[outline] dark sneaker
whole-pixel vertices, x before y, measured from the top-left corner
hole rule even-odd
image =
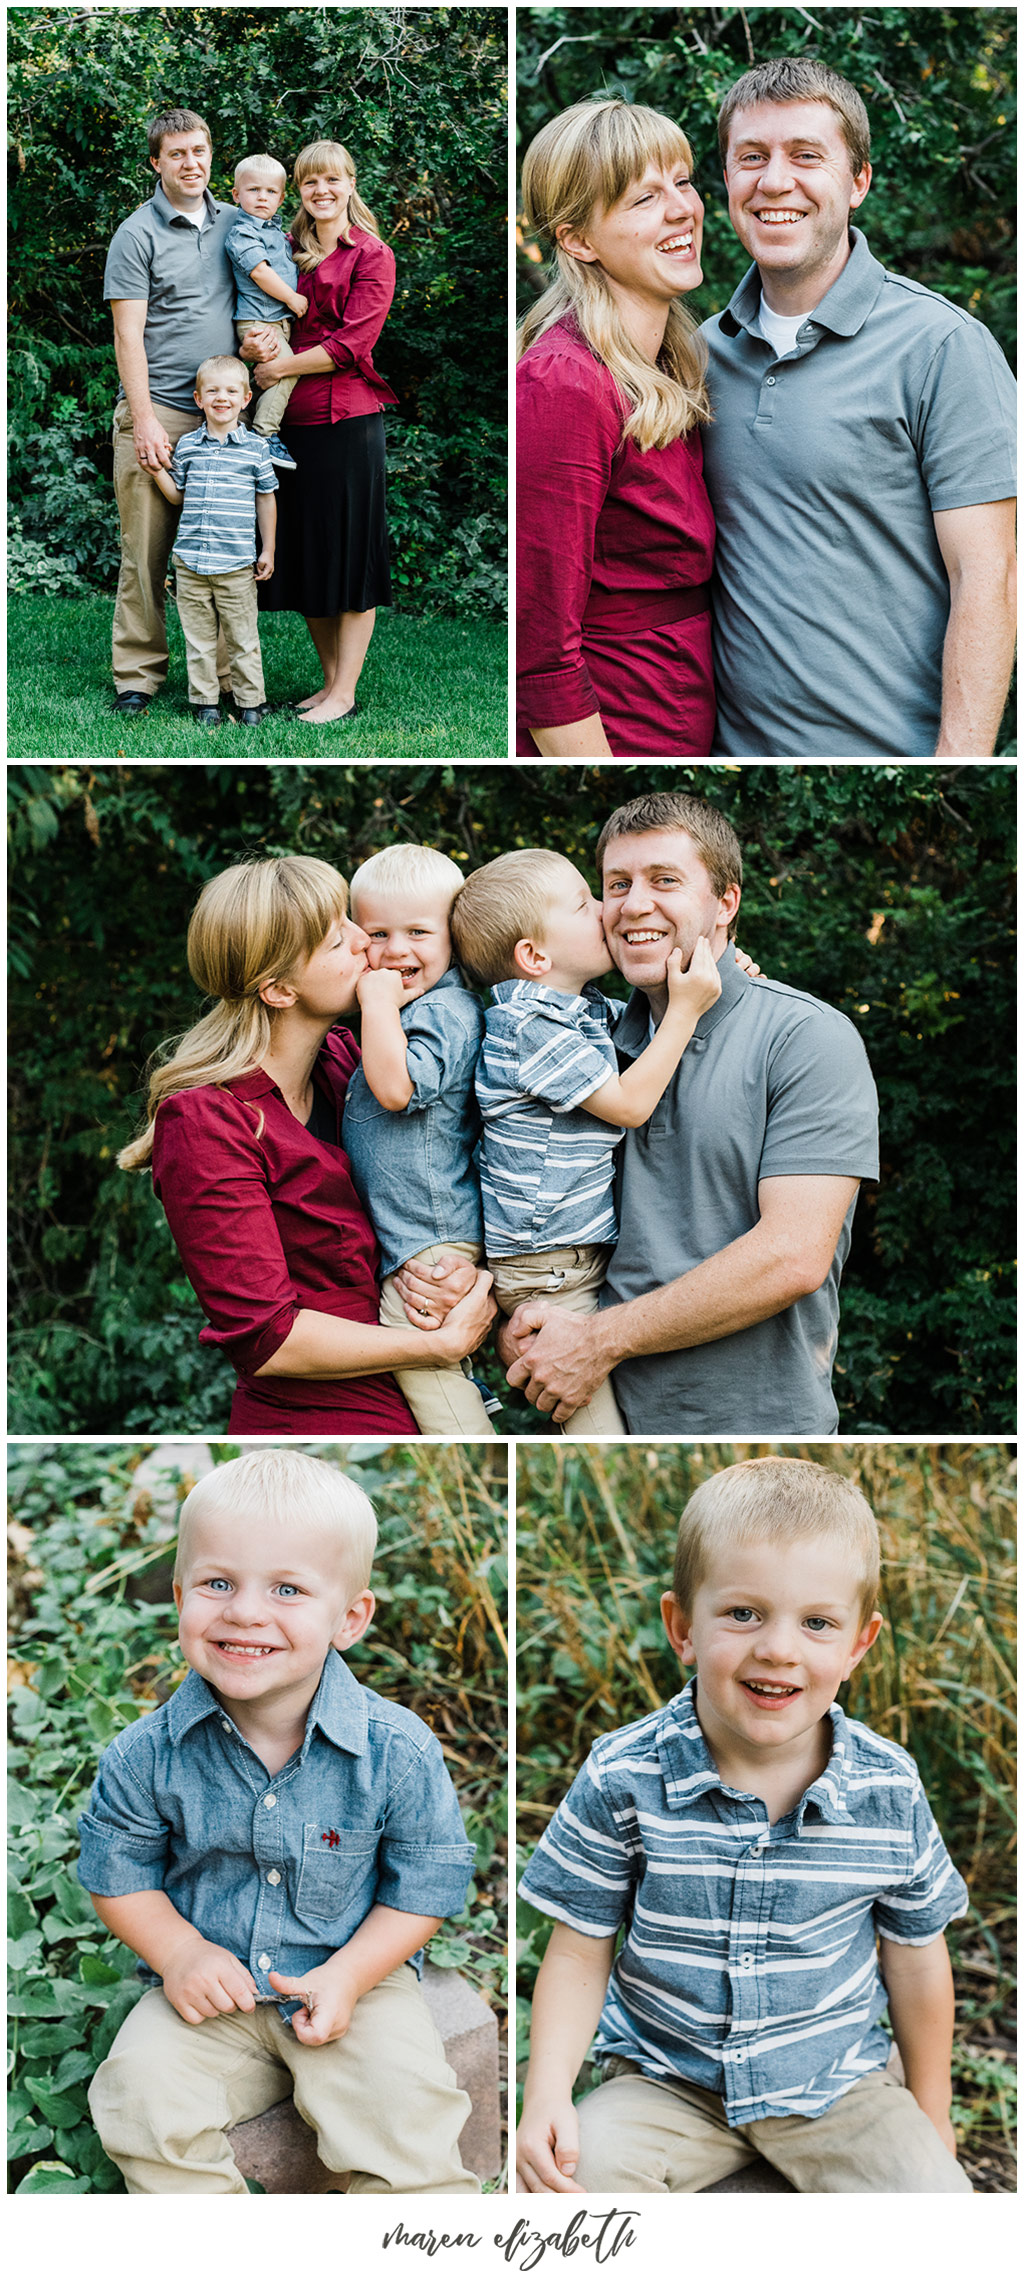
[[[266,439],[271,459],[276,468],[295,471],[297,464],[278,433]]]
[[[111,707],[112,712],[128,714],[141,714],[148,709],[152,695],[134,690],[127,690],[117,695]]]
[[[198,726],[205,729],[214,729],[220,727],[221,721],[221,716],[219,707],[212,705],[199,705],[192,708],[194,718]]]
[[[249,707],[242,707],[238,709],[236,718],[240,725],[247,728],[259,726],[270,711],[268,703],[263,703],[257,706]]]

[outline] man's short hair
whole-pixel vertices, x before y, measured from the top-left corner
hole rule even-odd
[[[517,942],[525,937],[542,943],[552,902],[564,886],[565,871],[571,862],[551,850],[530,848],[506,853],[472,872],[455,899],[450,918],[453,945],[458,962],[478,984],[489,985],[515,977],[514,951]]]
[[[159,159],[163,140],[168,136],[202,131],[212,154],[212,139],[209,126],[194,110],[176,109],[167,112],[151,122],[147,132],[150,159]]]
[[[729,89],[718,114],[718,140],[723,166],[727,157],[730,125],[737,110],[765,103],[823,101],[837,114],[849,153],[852,173],[857,176],[870,159],[870,125],[867,109],[855,86],[814,55],[776,57],[752,68]]]
[[[399,843],[374,853],[356,869],[349,882],[350,910],[354,919],[358,920],[357,903],[361,893],[385,899],[444,896],[449,906],[466,879],[454,860],[435,848],[409,843]]]
[[[788,1542],[820,1536],[834,1538],[856,1569],[862,1624],[876,1608],[879,1591],[880,1552],[877,1522],[866,1498],[852,1479],[815,1462],[772,1456],[739,1463],[709,1476],[690,1498],[680,1520],[672,1588],[683,1615],[691,1617],[694,1597],[716,1552],[732,1542]]]
[[[174,1569],[175,1582],[183,1578],[189,1534],[216,1517],[267,1519],[280,1526],[282,1561],[297,1528],[307,1523],[322,1526],[337,1534],[348,1596],[353,1600],[369,1583],[378,1526],[372,1505],[360,1486],[336,1467],[290,1448],[261,1448],[220,1466],[200,1479],[181,1506]]]
[[[249,369],[242,360],[228,355],[215,355],[203,360],[196,374],[195,389],[199,390],[206,382],[229,375],[236,381],[240,380],[247,391],[251,388],[251,377]]]
[[[606,822],[598,841],[596,854],[597,868],[602,869],[605,851],[612,840],[625,836],[668,831],[684,831],[691,839],[708,874],[716,896],[722,898],[733,884],[742,889],[743,869],[741,848],[734,830],[723,814],[699,797],[679,789],[644,794],[619,807]],[[730,926],[729,936],[735,935],[735,921]]]
[[[282,163],[268,154],[263,153],[249,156],[239,161],[235,168],[233,180],[236,190],[244,177],[271,182],[283,190],[288,180],[287,171]]]

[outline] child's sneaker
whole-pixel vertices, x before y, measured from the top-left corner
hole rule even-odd
[[[266,439],[272,462],[275,467],[288,470],[295,470],[297,465],[278,432]]]

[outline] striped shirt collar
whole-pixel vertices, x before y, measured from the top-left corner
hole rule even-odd
[[[731,1800],[744,1803],[759,1801],[754,1790],[738,1790],[722,1780],[698,1720],[694,1692],[694,1679],[663,1709],[657,1735],[659,1752],[672,1773],[672,1784],[679,1803],[690,1803],[717,1790]],[[801,1827],[809,1807],[814,1805],[825,1822],[837,1825],[855,1825],[847,1800],[851,1773],[851,1737],[848,1722],[837,1701],[826,1711],[832,1724],[833,1748],[825,1771],[806,1788],[790,1818]]]
[[[217,445],[224,443],[239,445],[251,443],[253,434],[242,424],[237,425],[226,433],[225,438],[214,438],[205,419],[200,428],[194,434],[196,447],[206,443]]]
[[[582,1016],[596,1017],[605,1023],[607,1011],[606,998],[596,985],[588,983],[580,994],[573,994],[534,980],[515,979],[499,981],[490,988],[496,1003],[527,1002],[532,1005],[541,1001],[552,1016],[574,1023]]]

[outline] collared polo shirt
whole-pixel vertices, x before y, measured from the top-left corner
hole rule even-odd
[[[681,1276],[753,1228],[759,1219],[758,1183],[771,1176],[838,1175],[870,1180],[878,1174],[877,1097],[863,1044],[853,1025],[839,1011],[787,984],[743,974],[729,946],[719,962],[721,997],[702,1017],[649,1122],[625,1135],[619,1178],[619,1234],[601,1297],[602,1306],[634,1298]],[[838,1334],[840,1276],[849,1248],[854,1208],[851,1204],[823,1287],[769,1319],[709,1344],[624,1361],[613,1373],[616,1395],[631,1432],[703,1435],[829,1435],[839,1423],[830,1381]],[[616,1026],[615,1041],[620,1058],[632,1061],[648,1043],[650,1011],[646,996],[635,992]]]
[[[255,495],[279,489],[266,438],[240,425],[219,439],[212,436],[205,422],[181,438],[175,447],[169,472],[173,481],[185,495],[174,543],[174,555],[196,573],[209,575],[239,569],[254,563],[255,535]]]
[[[1015,493],[1016,392],[1007,363],[988,329],[940,295],[883,267],[854,227],[851,254],[837,281],[800,326],[795,352],[780,359],[760,330],[760,272],[752,266],[724,311],[704,324],[714,422],[704,431],[704,472],[717,523],[713,618],[718,715],[714,752],[726,755],[932,755],[941,715],[941,658],[951,593],[933,522],[936,513],[1008,498]]]
[[[299,274],[292,256],[290,241],[276,216],[265,220],[242,212],[227,236],[226,250],[234,275],[236,287],[235,319],[277,322],[291,315],[287,305],[266,292],[251,277],[252,270],[264,261],[293,293],[297,292]]]
[[[624,1132],[579,1109],[588,1097],[616,1074],[616,1062],[609,1024],[618,1008],[592,985],[576,996],[533,981],[515,980],[495,984],[476,1076],[476,1090],[484,1126],[479,1168],[488,1259],[557,1247],[608,1244],[616,1230],[613,1194],[614,1148]]]
[[[474,1860],[439,1744],[419,1717],[361,1685],[331,1648],[308,1713],[301,1748],[272,1776],[202,1678],[192,1671],[165,1706],[136,1721],[105,1750],[80,1831],[79,1881],[94,1894],[107,1897],[160,1889],[207,1940],[226,1948],[248,1966],[261,2000],[276,2002],[282,2016],[291,2017],[301,1998],[281,1999],[268,1985],[269,1972],[300,1978],[348,1941],[375,1904],[430,1918],[460,1911]],[[160,1984],[154,1972],[140,1965],[148,1984]]]
[[[483,1228],[475,1154],[480,1128],[473,1079],[485,1024],[479,999],[463,983],[458,967],[451,967],[436,985],[399,1009],[412,1094],[406,1107],[389,1111],[376,1101],[360,1066],[346,1094],[342,1135],[356,1187],[371,1219],[381,1248],[381,1276],[389,1276],[426,1246],[447,1241],[483,1246]]]
[[[224,246],[236,214],[235,207],[214,201],[206,191],[203,199],[209,226],[198,231],[168,200],[159,182],[152,197],[119,226],[108,250],[103,287],[104,300],[139,300],[148,304],[143,335],[153,401],[194,411],[195,377],[201,362],[212,355],[235,355],[234,280]]]
[[[612,1970],[597,2035],[598,2055],[627,2058],[657,2082],[681,2079],[722,2095],[730,2125],[782,2115],[820,2116],[863,2075],[886,2066],[891,2038],[879,2023],[888,1999],[877,1966],[876,1939],[925,1947],[967,1906],[966,1887],[949,1859],[910,1755],[832,1706],[833,1750],[825,1771],[804,1793],[795,1809],[772,1826],[761,1799],[723,1784],[698,1723],[692,1682],[664,1708],[599,1740],[528,1864],[519,1890],[528,1903],[590,1937],[626,1936]]]

